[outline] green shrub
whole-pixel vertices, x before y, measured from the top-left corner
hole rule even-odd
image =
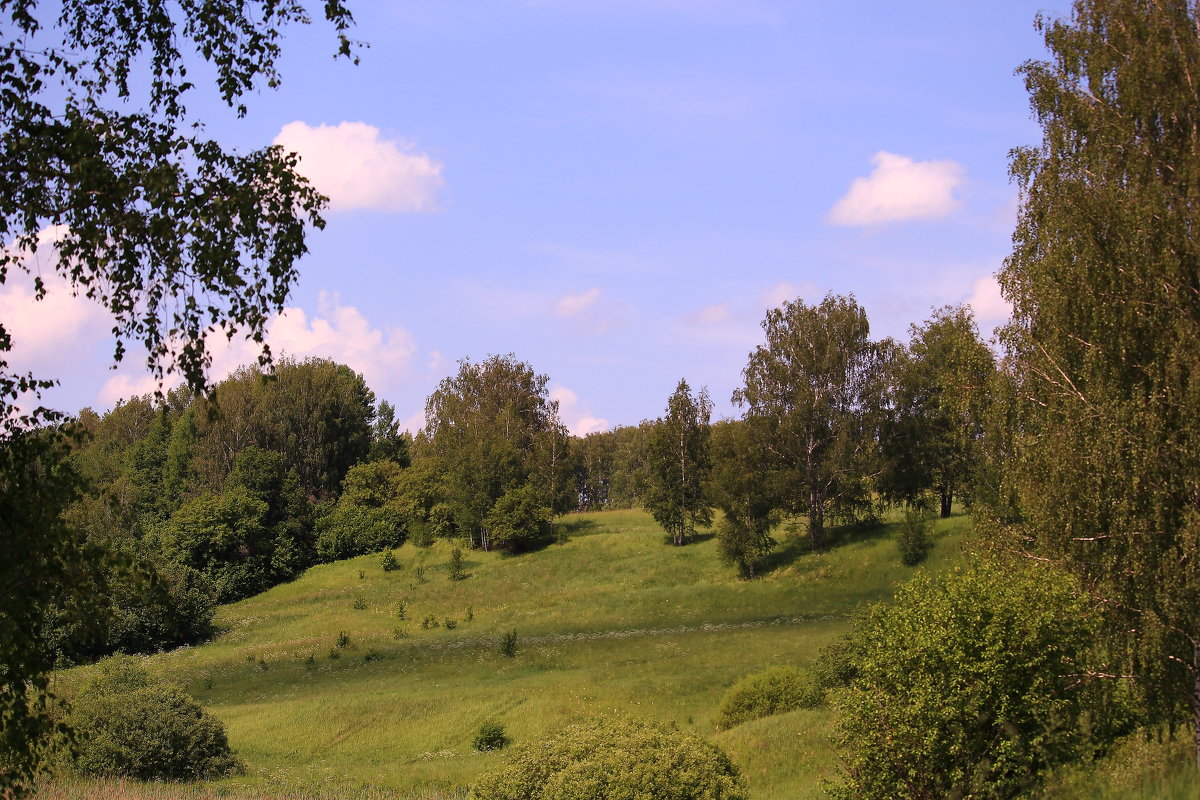
[[[448,576],[451,581],[460,581],[468,577],[465,571],[464,561],[461,549],[458,547],[453,547],[448,565]]]
[[[927,511],[923,508],[915,507],[906,510],[897,541],[902,563],[907,566],[914,566],[924,561],[932,545],[931,531],[932,527],[932,522]]]
[[[748,793],[736,767],[718,747],[696,736],[671,727],[629,721],[599,720],[568,727],[542,742],[519,745],[513,748],[506,767],[483,777],[471,790],[472,800],[515,800],[520,797],[542,800],[618,800],[640,798],[659,800],[746,800]]]
[[[986,800],[1017,797],[1029,791],[1047,768],[1097,753],[1120,732],[1119,703],[1110,702],[1108,681],[1088,681],[1097,627],[1095,610],[1075,595],[1072,579],[1045,566],[989,566],[980,564],[935,578],[919,575],[899,589],[893,604],[872,607],[856,624],[857,676],[839,698],[838,740],[843,752],[846,779],[833,796],[847,800],[892,800],[903,785],[906,797],[969,797]]]
[[[497,722],[485,722],[480,727],[471,744],[476,751],[485,752],[501,749],[507,746],[511,741],[507,735],[504,726]]]
[[[797,668],[786,666],[777,666],[746,676],[731,687],[726,693],[721,702],[717,726],[723,730],[748,721],[801,708],[815,707],[823,701],[823,692],[812,675]]]
[[[336,647],[340,648],[344,648],[348,646],[350,642],[350,638],[344,631],[340,631],[336,640]]]
[[[502,634],[500,644],[500,653],[506,657],[515,657],[517,649],[517,633],[515,629]]]
[[[391,549],[385,550],[381,559],[381,567],[384,572],[389,572],[398,570],[400,565]]]
[[[120,657],[99,665],[97,672],[74,699],[67,721],[76,738],[72,764],[80,773],[91,776],[124,777],[140,780],[200,780],[230,774],[239,770],[240,765],[229,746],[223,726],[178,686],[152,682],[143,668],[132,657]]]
[[[818,652],[813,672],[817,685],[823,689],[846,688],[858,676],[858,662],[860,655],[858,641],[854,636],[847,634],[821,648]]]
[[[489,532],[491,547],[511,554],[532,549],[551,536],[552,510],[543,503],[540,493],[534,486],[527,484],[506,492],[498,499],[483,520],[483,527]]]

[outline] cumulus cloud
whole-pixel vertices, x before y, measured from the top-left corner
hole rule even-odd
[[[610,427],[606,419],[594,416],[589,411],[580,401],[577,394],[565,386],[557,386],[550,389],[549,396],[552,401],[559,402],[559,417],[573,436],[584,436],[589,433],[606,430]]]
[[[938,160],[919,162],[905,156],[879,151],[871,158],[875,168],[869,176],[855,179],[846,195],[837,202],[827,216],[827,221],[835,225],[866,226],[902,220],[939,218],[954,212],[960,205],[954,193],[964,181],[965,169],[953,160]]]
[[[368,385],[376,389],[392,386],[406,373],[417,350],[415,341],[409,332],[400,326],[373,327],[358,308],[341,304],[339,295],[323,292],[319,295],[318,312],[311,315],[302,309],[291,306],[273,317],[267,324],[266,340],[276,358],[285,355],[300,359],[311,357],[330,358],[362,374]],[[256,361],[260,348],[251,341],[235,338],[231,343],[214,336],[209,344],[213,359],[209,377],[214,382],[221,380],[239,367]],[[154,391],[158,385],[142,372],[124,368],[105,382],[98,396],[99,402],[109,405],[122,398]]]
[[[398,140],[382,138],[378,128],[362,122],[342,122],[335,126],[321,124],[313,127],[299,120],[283,126],[273,142],[301,156],[298,170],[331,199],[331,208],[338,210],[371,209],[392,212],[416,212],[433,210],[436,206],[436,195],[443,185],[442,164],[424,154],[412,152],[411,148]]]
[[[112,318],[98,303],[76,294],[70,282],[57,274],[58,257],[53,244],[66,231],[64,226],[50,226],[39,232],[34,250],[24,255],[22,263],[25,269],[11,269],[5,283],[0,286],[0,318],[12,340],[12,350],[4,357],[15,372],[31,371],[39,377],[60,377],[79,363],[92,359],[95,341],[106,340],[112,325]],[[41,300],[36,299],[34,276],[41,278],[45,292]]]
[[[575,317],[593,306],[601,295],[601,289],[597,286],[578,294],[567,294],[556,301],[553,311],[556,316],[563,317]]]
[[[1002,295],[1000,287],[994,276],[989,275],[980,278],[975,281],[972,292],[966,301],[971,307],[977,320],[982,323],[999,324],[1008,320],[1012,314],[1012,307]]]

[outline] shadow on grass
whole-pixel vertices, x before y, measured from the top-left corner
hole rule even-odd
[[[566,536],[571,537],[593,533],[600,527],[596,521],[591,519],[570,519],[568,520],[558,520],[553,523],[555,529],[563,532]]]
[[[890,537],[899,524],[894,522],[871,524],[856,523],[825,528],[823,537],[814,549],[805,521],[789,521],[780,526],[780,543],[764,561],[760,568],[760,574],[764,575],[794,565],[810,553],[828,552],[855,543]]]

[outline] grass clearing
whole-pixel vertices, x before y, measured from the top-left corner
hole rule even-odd
[[[722,693],[742,676],[777,664],[808,664],[821,646],[846,630],[849,616],[860,604],[884,599],[914,571],[901,565],[891,525],[869,532],[840,532],[840,539],[822,552],[809,552],[804,538],[786,538],[767,575],[743,582],[717,558],[716,542],[708,534],[684,548],[664,544],[662,531],[644,511],[614,511],[566,517],[570,540],[517,558],[478,552],[464,553],[467,580],[449,580],[450,543],[395,549],[399,570],[384,571],[378,554],[312,568],[298,580],[219,610],[224,633],[212,643],[145,658],[147,668],[181,683],[227,725],[231,742],[248,773],[203,787],[255,798],[272,791],[321,793],[336,785],[340,796],[457,797],[477,776],[502,762],[504,751],[479,753],[470,744],[482,721],[499,721],[515,742],[538,738],[570,722],[597,716],[620,715],[676,724],[721,743],[745,771],[754,798],[818,797],[820,781],[835,764],[828,740],[832,723],[828,708],[798,711],[749,723],[717,735],[714,724]],[[959,558],[970,520],[961,516],[940,522],[930,560],[921,569],[941,569]],[[502,633],[517,630],[516,657],[500,654]],[[62,678],[68,687],[81,670]]]

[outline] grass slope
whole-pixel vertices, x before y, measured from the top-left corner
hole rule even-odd
[[[442,542],[426,550],[407,545],[395,551],[401,569],[384,573],[377,555],[312,568],[298,580],[220,610],[219,620],[228,630],[211,644],[149,657],[146,666],[181,683],[226,723],[232,744],[249,767],[247,775],[227,780],[219,788],[253,792],[265,787],[308,790],[390,788],[420,796],[458,796],[478,775],[500,764],[503,754],[474,752],[469,744],[482,721],[499,720],[517,742],[542,736],[575,719],[620,714],[674,723],[718,741],[744,770],[754,798],[814,798],[837,763],[828,742],[833,720],[828,709],[805,710],[757,721],[717,734],[713,725],[720,696],[741,676],[776,664],[807,664],[820,647],[847,629],[849,616],[858,605],[887,598],[913,571],[900,565],[891,525],[868,533],[845,532],[828,550],[809,553],[803,539],[787,536],[767,575],[744,582],[720,562],[711,536],[680,549],[664,544],[662,530],[642,511],[615,511],[569,516],[570,541],[515,558],[477,552],[467,554],[467,580],[450,581],[447,572],[450,546]],[[960,516],[938,523],[936,545],[925,569],[940,569],[958,558],[969,520]],[[516,629],[518,654],[510,659],[499,652],[501,634]],[[439,623],[435,629],[420,626],[427,615]],[[350,643],[336,646],[343,631]]]

